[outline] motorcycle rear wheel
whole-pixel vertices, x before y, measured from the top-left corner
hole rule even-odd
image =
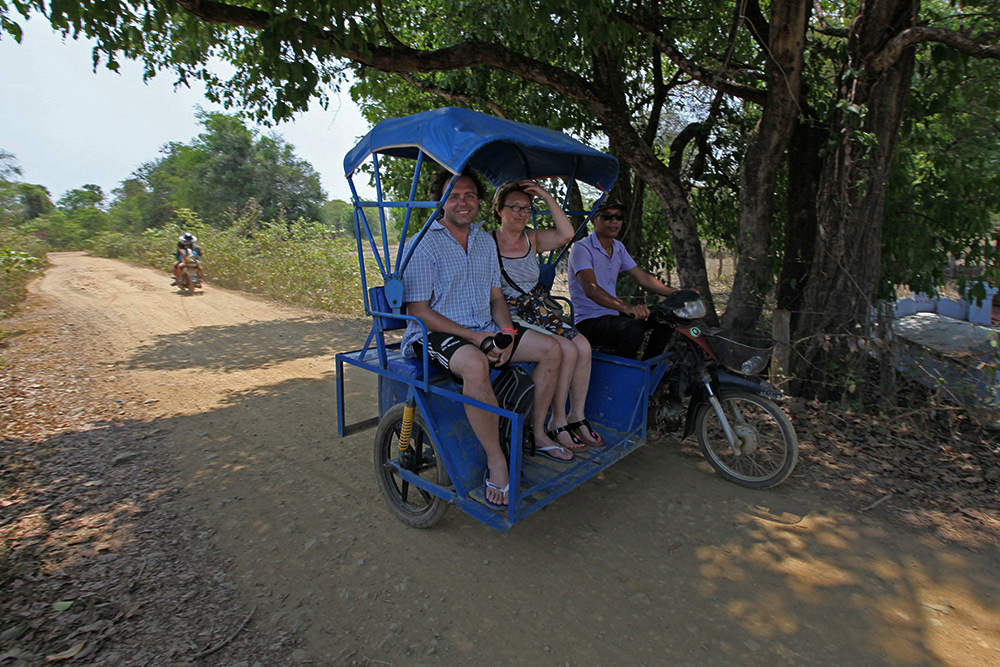
[[[738,456],[731,447],[716,413],[710,403],[704,403],[696,410],[694,430],[702,452],[709,463],[724,479],[749,488],[768,488],[785,480],[796,466],[798,454],[798,441],[793,425],[782,409],[768,398],[743,391],[723,391],[719,398],[730,426],[740,445],[741,452]]]
[[[403,419],[404,404],[398,404],[386,412],[377,428],[374,446],[374,466],[376,478],[382,495],[394,515],[407,525],[418,528],[429,528],[438,522],[448,509],[448,502],[406,481],[400,474],[399,467],[404,467],[429,482],[445,487],[450,485],[449,477],[440,460],[422,416],[417,412],[414,417],[409,448],[401,453],[398,446]]]

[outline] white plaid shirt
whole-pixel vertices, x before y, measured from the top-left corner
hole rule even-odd
[[[500,275],[495,244],[490,235],[482,230],[480,224],[473,225],[470,230],[467,253],[446,227],[438,221],[434,221],[416,248],[403,274],[404,302],[428,301],[431,309],[462,326],[475,331],[499,331],[499,327],[493,322],[490,301],[492,288],[501,288]],[[405,356],[415,356],[411,346],[421,340],[422,332],[416,322],[409,322],[400,345]]]

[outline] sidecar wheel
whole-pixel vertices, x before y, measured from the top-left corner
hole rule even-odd
[[[730,426],[740,443],[741,454],[737,455],[730,445],[717,415],[709,403],[701,404],[695,416],[695,431],[702,453],[715,470],[725,479],[749,488],[767,488],[784,481],[791,473],[797,463],[798,441],[793,425],[782,409],[770,399],[750,393],[738,391],[723,391],[719,398]]]
[[[423,418],[419,413],[415,414],[409,449],[401,453],[398,446],[403,417],[404,404],[398,404],[386,412],[377,428],[374,446],[374,465],[376,478],[381,492],[391,511],[402,521],[411,527],[428,528],[437,523],[448,509],[448,502],[406,481],[400,474],[400,467],[405,467],[425,480],[442,487],[450,485],[449,478],[434,446]]]

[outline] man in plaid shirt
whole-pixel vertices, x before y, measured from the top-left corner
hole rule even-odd
[[[416,248],[404,272],[403,279],[407,313],[420,318],[429,330],[427,341],[429,357],[453,376],[461,384],[463,395],[493,405],[498,405],[490,383],[490,367],[500,367],[510,362],[536,362],[532,377],[535,387],[532,427],[537,449],[558,460],[569,461],[574,455],[547,437],[544,427],[546,412],[554,391],[560,357],[558,344],[552,337],[524,328],[515,328],[502,292],[496,249],[490,236],[474,222],[480,211],[480,200],[487,194],[477,176],[469,170],[456,177],[443,170],[435,177],[430,190],[430,199],[439,201],[448,181],[453,178],[457,179],[447,199],[443,202],[441,217],[434,221]],[[501,509],[508,504],[509,472],[499,440],[497,415],[466,405],[468,419],[487,456],[485,495],[489,506]],[[420,357],[424,338],[417,323],[410,322],[402,340],[403,354]]]

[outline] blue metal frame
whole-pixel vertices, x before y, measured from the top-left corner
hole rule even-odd
[[[440,373],[432,380],[425,371],[422,378],[416,379],[398,369],[401,355],[396,345],[388,347],[389,363],[385,366],[363,358],[364,350],[336,354],[338,433],[341,438],[359,429],[376,425],[379,418],[367,420],[352,428],[344,424],[345,367],[352,366],[379,375],[380,416],[395,404],[413,398],[428,427],[429,434],[455,490],[440,486],[397,467],[403,479],[433,495],[441,498],[497,530],[505,533],[518,522],[536,512],[633,451],[646,442],[646,410],[648,401],[671,361],[667,353],[645,362],[593,352],[591,393],[588,397],[587,412],[608,443],[606,447],[578,454],[570,465],[526,458],[517,446],[511,449],[511,488],[507,513],[500,513],[482,503],[482,474],[485,464],[485,455],[472,433],[461,406],[471,405],[513,420],[513,433],[519,433],[527,426],[520,415],[463,396],[453,382]]]

